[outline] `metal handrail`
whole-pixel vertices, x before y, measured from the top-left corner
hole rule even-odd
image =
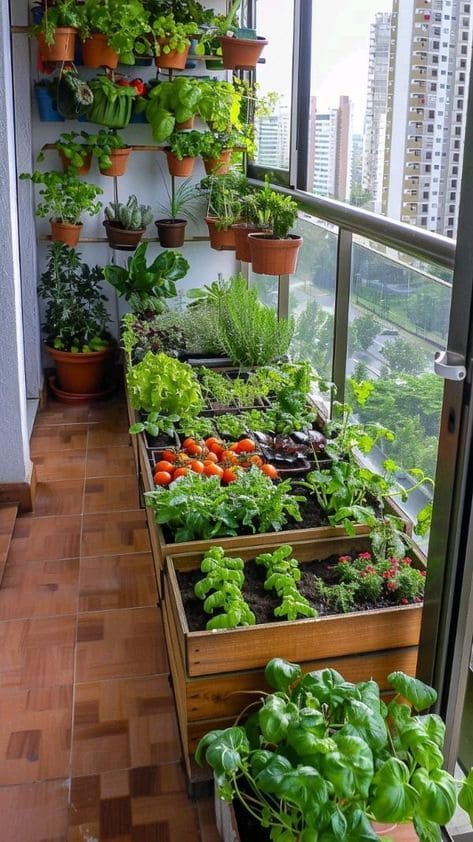
[[[339,201],[314,195],[301,190],[286,188],[272,183],[271,187],[276,191],[292,197],[298,204],[300,209],[353,233],[375,241],[427,262],[433,262],[449,269],[453,269],[455,256],[456,242],[450,238],[373,213],[369,211],[351,206]],[[261,182],[255,179],[250,179],[250,183],[256,186],[261,186]]]

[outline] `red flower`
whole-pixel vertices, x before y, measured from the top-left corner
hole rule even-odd
[[[363,552],[365,553],[359,553],[358,558],[364,560],[371,560],[371,553],[367,552]]]
[[[415,598],[415,602],[418,603],[422,603],[423,601],[423,599],[421,597],[417,596]]]
[[[405,565],[410,566],[412,563],[412,561],[410,557],[405,557],[401,559],[401,563]]]
[[[389,571],[384,571],[382,575],[384,579],[389,579],[391,574],[390,573]]]
[[[392,591],[396,590],[397,588],[398,587],[396,582],[392,580],[391,580],[387,582],[387,588]]]
[[[376,573],[376,572],[375,568],[371,565],[370,565],[366,567],[366,573],[372,574]]]
[[[343,556],[340,556],[338,560],[340,564],[341,563],[347,563],[351,562],[351,556],[347,555]]]
[[[400,604],[402,604],[404,605],[409,603],[409,601],[406,597],[400,599]]]

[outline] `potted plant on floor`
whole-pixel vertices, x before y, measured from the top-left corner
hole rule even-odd
[[[80,29],[84,66],[95,68],[103,66],[115,69],[119,62],[132,65],[135,63],[135,53],[142,54],[146,52],[144,37],[150,30],[147,13],[139,0],[86,0],[83,9],[83,17]]]
[[[36,36],[38,40],[40,56],[45,62],[61,62],[74,60],[76,34],[81,21],[81,9],[77,5],[76,0],[58,0],[53,6],[46,4],[40,23],[32,27],[31,34]]]
[[[243,174],[231,171],[225,175],[213,175],[207,176],[200,182],[199,189],[207,196],[208,202],[207,214],[205,218],[209,231],[211,247],[217,250],[235,250],[235,239],[232,225],[241,219],[242,213],[242,197],[248,192],[248,181]]]
[[[252,266],[255,273],[267,275],[292,275],[296,269],[298,252],[303,242],[302,236],[288,233],[296,221],[298,208],[296,202],[289,196],[285,196],[272,190],[267,179],[264,188],[255,191],[248,199],[246,205],[250,222],[263,229],[269,229],[272,233],[250,233],[248,237]]]
[[[335,669],[325,669],[303,675],[299,665],[274,657],[266,666],[265,678],[274,692],[260,694],[263,698],[245,725],[209,732],[200,740],[195,759],[201,764],[208,763],[214,771],[218,799],[229,802],[236,797],[252,819],[246,839],[284,840],[288,842],[308,842],[319,839],[376,841],[387,832],[394,833],[398,824],[412,822],[421,842],[441,839],[440,827],[450,822],[459,803],[473,821],[473,770],[462,784],[442,769],[445,726],[439,715],[419,712],[429,709],[437,700],[436,690],[402,672],[392,672],[387,678],[395,697],[387,704],[381,701],[379,686],[372,680],[355,684],[345,680]]]
[[[129,124],[132,113],[133,103],[138,94],[135,86],[127,85],[120,85],[111,80],[108,76],[102,75],[90,81],[90,88],[93,94],[93,103],[88,113],[88,121],[99,124],[111,129],[122,129]]]
[[[201,93],[201,84],[200,79],[181,76],[171,81],[166,81],[152,87],[148,95],[148,104],[146,108],[146,118],[151,125],[153,138],[156,142],[161,143],[167,140],[173,132],[187,128],[192,128],[194,117],[198,110],[198,105]]]
[[[105,227],[109,244],[114,249],[130,251],[134,250],[139,243],[153,217],[151,207],[139,204],[135,195],[131,195],[125,204],[118,202],[111,202],[109,207],[105,208],[106,219],[103,223]]]
[[[176,69],[181,70],[185,68],[191,41],[190,37],[196,33],[198,27],[192,22],[177,22],[172,12],[165,15],[161,15],[151,20],[151,33],[153,40],[153,48],[157,67],[167,69]]]
[[[53,171],[43,173],[36,170],[33,174],[21,173],[20,179],[25,180],[30,179],[33,183],[45,186],[39,192],[41,199],[36,208],[36,215],[42,218],[49,218],[51,226],[51,240],[60,241],[70,246],[74,246],[78,243],[82,226],[80,220],[81,214],[97,215],[103,203],[95,201],[97,196],[103,193],[102,189],[94,184],[82,181],[75,175],[70,172],[61,173]]]
[[[74,403],[104,395],[110,388],[109,373],[114,347],[107,332],[109,317],[105,304],[106,298],[102,291],[103,271],[97,266],[91,268],[80,260],[80,254],[61,243],[54,243],[51,247],[48,265],[41,277],[38,292],[46,304],[44,327],[48,352],[56,363],[56,377],[49,382],[57,397],[65,402]]]
[[[178,248],[184,244],[185,232],[188,220],[196,221],[192,208],[196,201],[196,194],[195,185],[188,179],[176,186],[175,179],[172,175],[170,189],[165,182],[167,197],[167,202],[159,205],[159,209],[166,214],[165,218],[159,219],[155,222],[160,243],[163,248]]]
[[[138,246],[134,255],[129,258],[126,267],[110,264],[104,268],[104,277],[130,305],[133,311],[137,313],[149,312],[154,313],[161,313],[165,308],[165,299],[177,296],[176,282],[185,276],[189,268],[189,264],[179,252],[166,251],[159,254],[149,266],[146,261],[147,244],[143,243]]]
[[[191,130],[184,132],[175,132],[169,139],[169,146],[165,148],[169,172],[171,176],[184,177],[188,177],[192,175],[193,170],[196,158],[201,154],[202,144],[202,132]]]

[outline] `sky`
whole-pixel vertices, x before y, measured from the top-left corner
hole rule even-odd
[[[349,95],[354,107],[354,132],[362,132],[366,100],[370,27],[377,12],[389,12],[392,8],[392,0],[342,0],[341,4],[330,0],[303,0],[303,2],[312,2],[313,12],[312,77],[312,94],[318,95],[318,110],[337,106],[339,95]],[[284,60],[284,45],[289,35],[287,23],[292,14],[293,0],[258,0],[258,34],[266,36],[270,43],[266,49],[267,65],[258,69],[258,77],[263,90],[275,90],[287,95],[290,89],[289,65]]]

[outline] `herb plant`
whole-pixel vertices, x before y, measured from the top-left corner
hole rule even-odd
[[[23,172],[19,177],[24,180],[30,179],[34,184],[40,184],[45,187],[38,192],[42,200],[36,205],[36,215],[42,218],[48,217],[52,220],[72,224],[78,224],[83,213],[94,215],[98,213],[101,207],[101,202],[95,202],[96,197],[103,193],[102,189],[94,184],[82,181],[70,171],[62,173],[54,171],[43,173],[35,170],[32,175]]]
[[[131,367],[127,373],[127,383],[132,407],[152,415],[150,422],[160,429],[169,429],[169,423],[184,419],[189,421],[198,416],[203,407],[200,390],[191,367],[173,358],[161,353],[156,355],[148,352],[141,362]],[[130,432],[135,433],[141,432],[143,428],[139,422],[130,428]],[[159,429],[152,434],[157,436]]]
[[[247,196],[245,202],[249,223],[264,229],[271,229],[273,238],[284,239],[288,237],[290,229],[296,222],[298,210],[297,203],[289,196],[284,196],[272,190],[269,183],[269,179],[267,176],[264,187],[256,190]]]
[[[197,113],[199,100],[201,95],[201,84],[198,78],[180,76],[171,81],[165,81],[152,87],[148,96],[149,101],[146,110],[146,117],[152,128],[153,139],[160,144],[165,141],[172,135],[176,124],[185,123]]]
[[[135,53],[142,54],[146,52],[146,45],[142,36],[150,32],[148,16],[140,0],[85,0],[81,25],[81,36],[84,41],[93,33],[98,32],[107,35],[109,45],[119,54],[121,63],[132,65],[135,63]]]
[[[264,566],[266,570],[266,576],[264,586],[266,590],[275,590],[282,603],[274,609],[275,617],[286,617],[288,621],[293,621],[300,617],[315,617],[317,613],[304,596],[298,592],[297,584],[301,577],[298,561],[292,557],[292,547],[288,545],[282,545],[271,553],[264,553],[257,556],[255,560],[256,564]]]
[[[355,684],[347,681],[336,670],[326,669],[302,675],[300,666],[275,657],[266,665],[265,678],[274,692],[263,695],[258,711],[251,716],[246,730],[240,726],[210,732],[201,739],[194,757],[201,766],[206,761],[214,770],[219,797],[227,801],[237,797],[261,826],[269,828],[272,842],[311,842],[315,840],[379,840],[371,821],[393,824],[412,821],[421,842],[441,842],[441,827],[452,818],[458,803],[473,821],[473,770],[462,784],[442,769],[445,726],[439,715],[424,713],[438,699],[435,690],[422,682],[401,672],[391,673],[387,679],[396,696],[387,704],[382,701],[377,683],[373,680]]]
[[[240,173],[231,171],[221,176],[215,174],[207,176],[200,182],[198,189],[207,199],[208,204],[207,211],[208,216],[215,218],[215,225],[218,230],[227,230],[242,217],[242,198],[248,190],[247,177]]]
[[[48,265],[40,280],[38,292],[46,304],[44,327],[48,344],[59,350],[78,352],[87,352],[101,350],[109,345],[106,337],[106,330],[109,318],[100,284],[103,279],[102,269],[97,266],[91,268],[80,260],[80,255],[72,248],[68,247],[62,243],[56,242],[51,246]]]
[[[127,313],[122,320],[123,327],[122,336],[123,346],[130,349],[129,364],[141,361],[147,352],[157,353],[164,352],[172,355],[171,351],[178,351],[186,348],[186,340],[185,321],[180,313],[169,310],[160,314],[152,315],[148,318],[140,317],[136,314]]]
[[[192,130],[191,131],[179,132],[173,133],[169,139],[169,145],[170,149],[177,159],[181,160],[186,157],[196,158],[201,154],[202,146],[202,132]]]
[[[209,614],[213,614],[217,608],[221,610],[206,623],[207,630],[220,629],[226,629],[256,624],[255,616],[244,599],[241,589],[244,582],[244,563],[242,559],[226,557],[221,547],[214,547],[206,552],[201,564],[201,572],[207,574],[194,586],[194,592],[199,599],[204,600],[203,610]]]
[[[200,84],[201,94],[198,101],[198,114],[208,124],[212,131],[221,132],[229,132],[233,129],[241,129],[240,115],[242,102],[242,94],[239,88],[226,81],[203,80]]]
[[[177,22],[172,12],[165,15],[160,15],[151,21],[151,32],[154,38],[154,47],[155,55],[158,56],[162,54],[167,55],[172,52],[183,53],[190,44],[190,38],[196,31],[196,27],[194,23],[184,22]]]
[[[57,28],[69,27],[78,28],[81,22],[81,10],[77,5],[76,0],[57,0],[54,6],[49,5],[45,10],[40,24],[33,26],[30,32],[34,35],[42,34],[47,45],[50,46],[54,43],[55,37],[55,32]]]
[[[128,301],[135,312],[143,312],[150,311],[156,313],[162,312],[165,306],[164,299],[173,297],[177,295],[175,283],[187,273],[189,265],[180,253],[168,249],[160,253],[151,264],[147,265],[146,258],[147,245],[143,242],[127,261],[127,268],[110,263],[104,270],[104,275],[107,281]]]

